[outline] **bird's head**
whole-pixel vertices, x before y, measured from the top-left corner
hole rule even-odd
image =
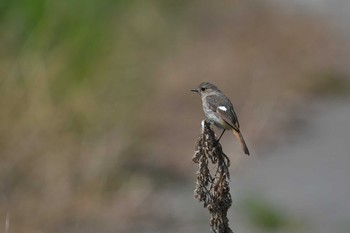
[[[204,82],[200,84],[197,88],[191,89],[191,91],[196,92],[202,96],[203,95],[212,94],[210,93],[220,92],[220,90],[214,85],[208,82]]]

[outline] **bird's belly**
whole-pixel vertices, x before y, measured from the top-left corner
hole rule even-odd
[[[232,127],[223,120],[219,118],[217,118],[217,120],[212,122],[214,125],[222,129],[232,129]]]

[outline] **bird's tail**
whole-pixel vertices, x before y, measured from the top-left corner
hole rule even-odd
[[[241,133],[242,132],[237,131],[233,129],[234,130],[232,130],[235,136],[237,137],[241,144],[241,146],[245,154],[250,155],[250,154],[244,139]]]

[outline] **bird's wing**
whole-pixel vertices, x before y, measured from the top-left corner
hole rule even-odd
[[[236,131],[239,132],[239,123],[236,114],[235,115],[233,108],[232,110],[228,109],[226,111],[222,108],[218,107],[216,111],[217,115],[220,117]]]
[[[218,107],[219,106],[223,105],[223,99],[218,97],[217,95],[209,95],[205,97],[208,104],[208,106],[212,111],[216,112],[216,111]]]
[[[228,124],[234,129],[239,132],[239,124],[238,119],[235,112],[234,111],[232,104],[228,98],[224,96],[219,97],[216,95],[211,95],[206,97],[209,104],[210,102],[209,107],[212,111],[216,112],[219,117],[220,117]]]

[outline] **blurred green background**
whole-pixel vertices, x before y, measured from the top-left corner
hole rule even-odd
[[[349,89],[349,70],[350,46],[347,28],[339,26],[343,19],[334,17],[334,11],[320,10],[320,6],[254,0],[242,1],[167,1],[83,0],[63,1],[41,0],[1,0],[0,5],[0,230],[5,232],[7,218],[11,232],[209,232],[207,211],[192,197],[196,167],[190,161],[203,117],[199,97],[188,91],[203,81],[215,82],[233,101],[240,119],[243,132],[253,153],[251,158],[244,157],[232,135],[226,134],[222,144],[232,161],[233,184],[232,193],[241,193],[234,202],[231,224],[235,232],[304,232],[309,232],[313,223],[289,213],[288,204],[284,209],[272,200],[256,194],[251,197],[247,188],[241,188],[246,180],[239,179],[250,172],[249,164],[264,161],[279,147],[295,148],[297,139],[305,134],[308,123],[318,109],[310,111],[306,106],[327,99],[337,103],[346,100]]]

